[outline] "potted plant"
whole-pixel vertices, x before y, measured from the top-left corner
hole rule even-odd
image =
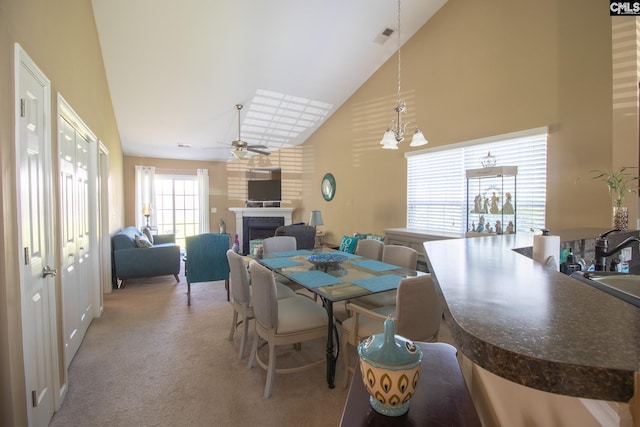
[[[592,171],[594,174],[593,178],[605,182],[614,201],[613,214],[613,226],[623,231],[628,230],[628,208],[622,205],[627,194],[638,189],[639,185],[638,181],[640,177],[629,171],[636,168],[630,167],[622,167],[616,170],[596,170]]]

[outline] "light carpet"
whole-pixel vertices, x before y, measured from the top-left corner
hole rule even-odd
[[[192,306],[187,306],[186,283],[182,275],[179,284],[170,276],[151,279],[130,280],[125,287],[105,296],[103,315],[93,321],[69,369],[68,391],[62,406],[50,423],[51,427],[87,426],[338,426],[348,391],[341,387],[343,370],[339,360],[335,389],[329,389],[326,382],[326,368],[324,364],[299,373],[276,376],[271,399],[262,397],[267,372],[257,365],[252,369],[247,369],[248,354],[242,361],[238,359],[240,337],[237,333],[232,343],[227,340],[232,318],[232,307],[227,301],[223,282],[193,284],[192,289]],[[303,343],[301,351],[281,347],[278,367],[324,356],[325,341]],[[263,358],[267,359],[265,345]]]

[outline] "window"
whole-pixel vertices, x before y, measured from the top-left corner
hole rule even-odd
[[[458,233],[462,234],[466,232],[466,170],[480,168],[482,159],[489,151],[497,160],[496,166],[518,166],[516,203],[517,209],[517,232],[528,232],[532,229],[539,229],[545,227],[547,128],[539,128],[531,130],[436,148],[417,151],[406,154],[408,164],[407,169],[407,227],[436,232]]]
[[[182,176],[155,174],[154,184],[155,192],[155,211],[158,230],[158,234],[175,233],[177,242],[181,247],[185,248],[185,237],[198,234],[200,226],[199,221],[199,194],[197,176]]]

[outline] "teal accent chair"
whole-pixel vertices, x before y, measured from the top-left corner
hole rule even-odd
[[[229,265],[226,252],[230,247],[230,240],[228,234],[207,233],[186,237],[186,250],[185,273],[187,281],[188,291],[188,305],[190,305],[191,289],[191,283],[210,282],[224,280],[227,293],[227,299],[229,302]]]

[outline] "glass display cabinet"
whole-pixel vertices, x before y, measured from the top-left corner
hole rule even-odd
[[[516,230],[516,194],[517,166],[498,166],[475,169],[470,169],[466,171],[467,184],[466,189],[467,237],[506,234],[514,234]]]

